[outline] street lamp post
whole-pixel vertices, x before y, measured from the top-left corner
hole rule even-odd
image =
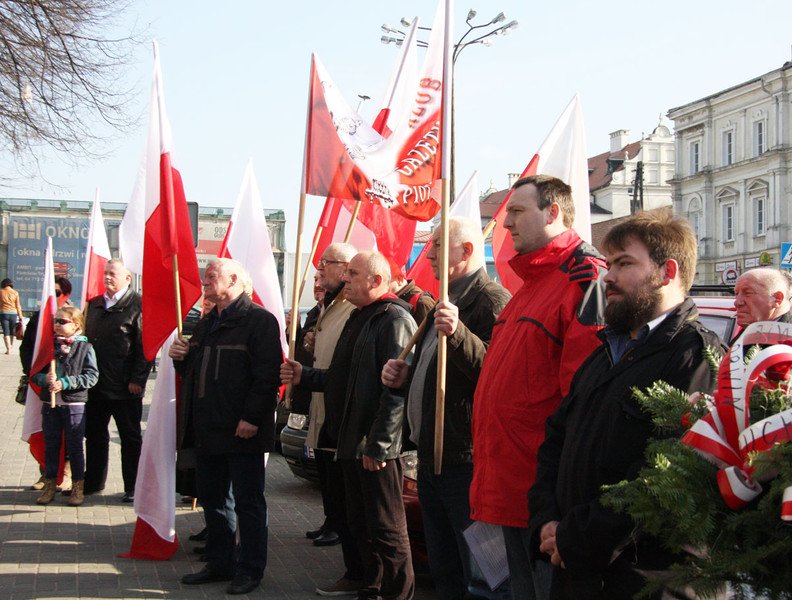
[[[456,42],[453,49],[452,62],[455,64],[462,51],[469,46],[478,45],[490,46],[496,36],[506,35],[518,26],[518,22],[513,20],[501,25],[506,19],[505,13],[500,12],[488,22],[476,25],[472,23],[477,14],[475,10],[470,9],[465,20],[467,29]],[[450,193],[452,200],[455,196],[455,121],[454,117],[455,107],[455,86],[452,86],[452,99],[451,164]],[[405,32],[395,27],[384,24],[380,27],[385,34],[380,38],[383,44],[394,44],[398,46],[402,45],[406,36]],[[408,28],[412,22],[402,17],[399,24]],[[422,40],[417,40],[418,47],[426,48],[429,44]],[[423,27],[419,26],[418,29],[424,31],[431,31],[431,27]]]

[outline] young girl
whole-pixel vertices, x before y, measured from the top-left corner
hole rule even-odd
[[[83,486],[85,463],[83,445],[85,426],[85,403],[87,399],[87,390],[97,384],[98,372],[95,354],[91,345],[81,333],[84,326],[84,318],[80,310],[72,306],[63,306],[57,310],[54,321],[56,373],[52,374],[49,367],[33,376],[32,381],[41,386],[42,414],[42,427],[45,443],[45,476],[43,492],[35,501],[43,506],[53,500],[56,490],[56,482],[61,452],[61,441],[64,436],[72,471],[72,491],[67,504],[77,507],[84,502]],[[56,407],[51,408],[51,392],[56,392]]]

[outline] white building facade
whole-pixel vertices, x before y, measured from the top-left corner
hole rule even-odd
[[[792,62],[787,62],[783,67],[749,81],[669,111],[667,116],[674,122],[676,155],[675,175],[672,180],[674,212],[687,218],[696,232],[699,243],[699,260],[696,283],[732,283],[736,276],[750,268],[767,265],[779,266],[781,243],[792,241],[792,112],[790,91],[792,87]]]
[[[648,135],[636,142],[628,143],[629,131],[623,129],[610,133],[610,151],[589,158],[589,180],[592,224],[630,216],[637,168],[641,162],[643,170],[643,209],[648,210],[672,205],[672,189],[668,181],[674,177],[675,165],[675,152],[674,139],[668,128],[661,123]]]

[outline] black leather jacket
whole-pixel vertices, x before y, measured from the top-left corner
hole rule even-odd
[[[355,343],[345,395],[346,399],[341,418],[338,436],[337,456],[339,460],[361,458],[363,454],[380,461],[398,458],[400,454],[404,411],[404,399],[402,392],[384,387],[380,380],[382,368],[387,361],[398,356],[410,340],[417,327],[407,305],[400,300],[386,298],[378,300],[364,308],[368,317]],[[315,391],[323,391],[325,370],[306,368],[303,372],[301,384]]]
[[[99,382],[89,391],[89,397],[101,396],[107,398],[122,399],[131,397],[128,387],[129,383],[135,383],[144,389],[152,364],[146,360],[143,353],[141,327],[141,295],[130,288],[119,301],[109,309],[105,307],[103,295],[90,300],[87,308],[85,333],[95,352],[99,371]]]

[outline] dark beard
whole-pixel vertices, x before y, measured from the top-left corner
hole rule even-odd
[[[638,291],[630,294],[625,294],[621,288],[615,288],[624,295],[622,299],[608,302],[604,312],[604,318],[607,325],[618,331],[628,332],[637,330],[652,319],[662,299],[662,295],[660,291],[662,280],[659,273],[653,273],[645,281]],[[609,284],[605,288],[613,289],[616,287]]]

